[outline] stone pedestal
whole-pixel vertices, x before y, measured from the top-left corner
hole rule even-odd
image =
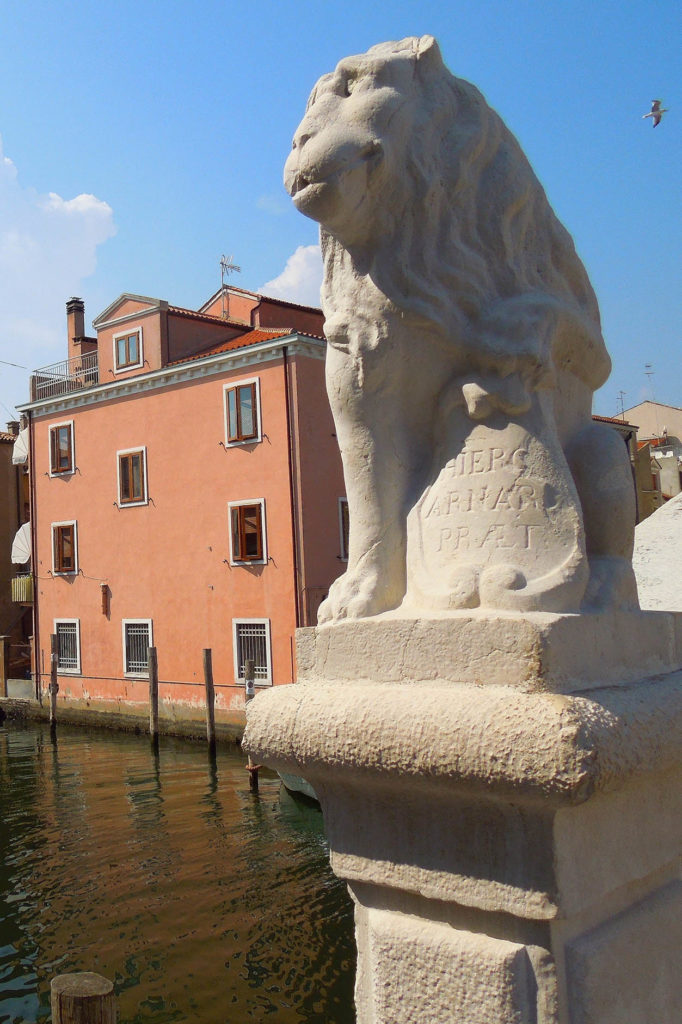
[[[682,885],[680,877],[682,810],[682,617],[665,613],[507,616],[468,612],[426,620],[403,620],[397,614],[299,632],[299,683],[260,694],[249,706],[245,747],[259,762],[304,776],[314,787],[323,806],[334,872],[347,881],[356,906],[358,961],[356,1000],[360,1024],[413,1024],[418,1021],[472,1024],[674,1024],[682,1001]]]

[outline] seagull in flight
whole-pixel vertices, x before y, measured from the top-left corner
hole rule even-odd
[[[643,115],[643,118],[652,118],[653,127],[656,127],[660,122],[664,113],[668,111],[668,108],[662,108],[660,99],[653,99],[651,109],[647,114]]]

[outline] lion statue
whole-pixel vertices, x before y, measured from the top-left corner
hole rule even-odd
[[[627,449],[614,429],[591,420],[592,394],[610,374],[595,295],[569,235],[558,221],[519,144],[474,86],[454,77],[444,65],[436,40],[426,36],[373,46],[366,54],[344,59],[315,85],[285,168],[285,184],[298,210],[319,222],[324,266],[322,297],[328,343],[326,380],[343,461],[350,518],[349,563],[320,608],[319,622],[379,614],[401,606],[408,592],[408,519],[446,465],[452,466],[475,429],[501,434],[509,424],[533,444],[515,440],[515,451],[537,450],[547,507],[570,508],[570,554],[544,590],[555,597],[499,606],[576,611],[581,607],[637,607],[637,596],[631,564],[636,502]],[[486,606],[479,583],[457,582],[445,606],[452,608]],[[529,593],[522,572],[494,592]],[[487,569],[471,564],[467,577],[479,581]],[[508,515],[519,517],[519,502],[507,501]],[[484,509],[485,489],[473,497]],[[557,533],[559,547],[569,542]]]

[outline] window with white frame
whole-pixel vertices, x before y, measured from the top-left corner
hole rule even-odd
[[[148,676],[148,647],[153,646],[152,619],[124,619],[122,623],[123,657],[124,674],[135,676]]]
[[[78,573],[77,528],[77,521],[57,523],[51,524],[52,534],[53,573],[65,575]]]
[[[340,554],[341,560],[348,561],[349,539],[349,517],[348,502],[345,497],[341,497],[338,504],[339,522]]]
[[[267,685],[272,684],[271,659],[270,626],[270,619],[233,619],[233,642],[235,679],[237,683],[243,683],[245,678],[245,662],[249,659],[253,659],[255,668],[254,679],[256,684]]]
[[[73,421],[51,425],[49,429],[49,438],[50,458],[49,463],[51,476],[69,474],[73,473],[75,468],[74,438]]]
[[[142,327],[115,334],[113,340],[114,356],[114,368],[116,372],[143,366],[142,333]]]
[[[147,484],[146,447],[117,451],[118,483],[118,501],[120,506],[127,506],[148,504]]]
[[[224,386],[224,403],[226,446],[241,445],[261,441],[260,412],[260,383],[259,378],[252,378],[233,382]]]
[[[265,524],[265,499],[252,499],[247,501],[233,502],[228,503],[230,526],[230,564],[265,564],[267,560],[266,529]]]
[[[63,619],[53,621],[56,638],[57,668],[60,673],[80,674],[81,670],[80,639],[80,623],[78,619]]]

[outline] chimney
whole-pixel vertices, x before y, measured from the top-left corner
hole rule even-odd
[[[20,428],[19,421],[13,420],[7,422],[7,432],[15,436],[18,436]]]
[[[68,353],[69,359],[80,357],[97,350],[96,338],[85,337],[85,324],[84,301],[78,297],[72,297],[66,302]]]
[[[84,322],[85,322],[84,311],[84,303],[82,299],[77,297],[72,297],[66,302],[67,320],[67,336],[70,347],[74,340],[84,337],[85,333]]]

